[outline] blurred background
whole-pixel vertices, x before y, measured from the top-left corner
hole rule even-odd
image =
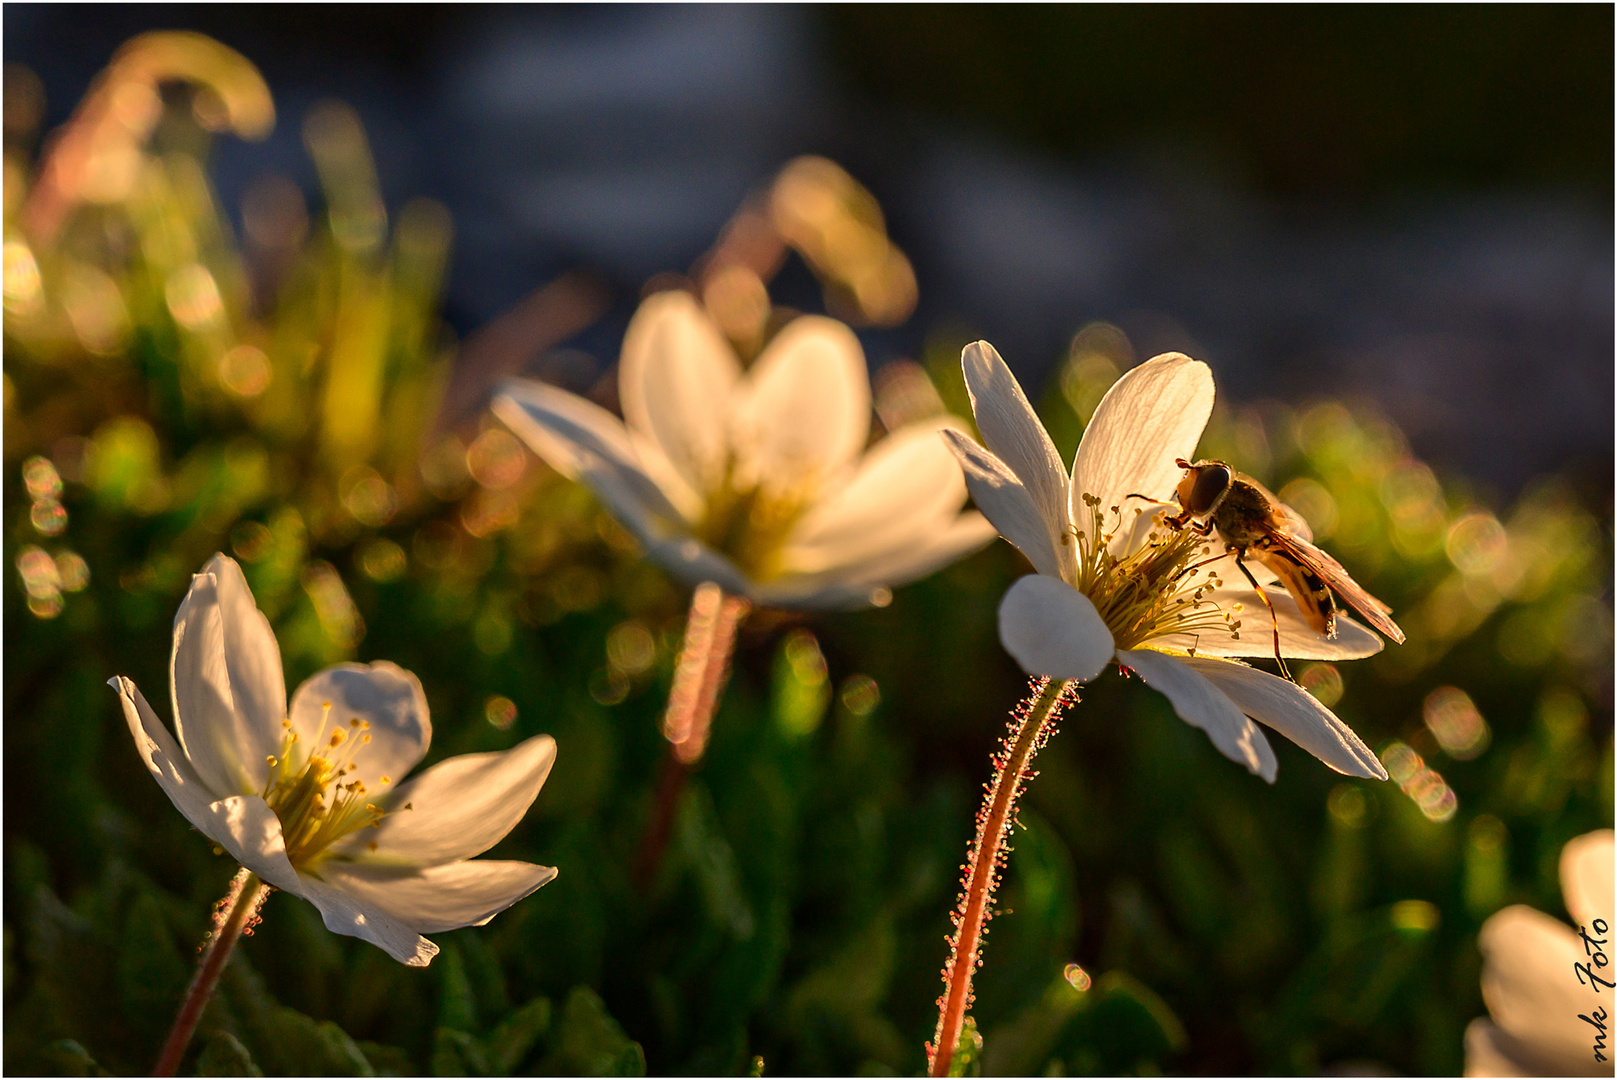
[[[173,812],[130,751],[106,678],[124,673],[161,701],[169,621],[192,572],[216,549],[236,555],[282,639],[290,684],[334,660],[390,658],[421,674],[434,712],[436,758],[552,732],[559,764],[527,823],[494,853],[560,866],[559,880],[484,928],[441,935],[445,953],[423,974],[323,930],[308,904],[275,897],[237,959],[186,1068],[210,1073],[897,1072],[922,1069],[953,893],[989,751],[1024,684],[995,642],[993,607],[1023,565],[1002,543],[865,614],[750,621],[708,758],[682,803],[668,859],[648,892],[627,877],[663,744],[657,730],[687,600],[585,494],[529,456],[482,408],[496,379],[523,371],[614,404],[611,372],[624,326],[646,288],[693,287],[745,356],[796,311],[827,311],[854,324],[868,352],[883,426],[963,403],[958,348],[986,336],[1017,370],[1066,457],[1108,384],[1136,361],[1175,348],[1213,364],[1221,401],[1203,448],[1274,486],[1359,579],[1394,606],[1411,641],[1371,660],[1298,673],[1384,757],[1392,783],[1344,781],[1287,744],[1274,788],[1233,768],[1141,687],[1102,679],[1041,758],[979,985],[977,1071],[1000,1072],[1457,1072],[1464,1024],[1480,1013],[1476,927],[1516,900],[1560,915],[1554,862],[1565,839],[1612,822],[1613,16],[1610,8],[415,8],[10,6],[5,24],[6,1069],[144,1071],[181,996],[208,911],[232,872]]]

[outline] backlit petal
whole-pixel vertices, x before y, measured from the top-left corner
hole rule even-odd
[[[366,908],[386,912],[401,924],[426,934],[485,924],[495,916],[555,878],[557,869],[524,862],[497,860],[473,860],[415,871],[365,864],[327,864],[321,871],[328,883],[361,902]]]
[[[1066,471],[1056,449],[1013,374],[994,348],[981,340],[966,347],[962,354],[962,367],[977,425],[987,447],[1022,482],[1039,514],[1062,576],[1072,581],[1076,555],[1071,545],[1061,543],[1069,521]]]
[[[1560,860],[1560,877],[1565,907],[1579,926],[1590,926],[1596,918],[1603,920],[1610,926],[1617,926],[1613,911],[1614,864],[1613,830],[1605,829],[1581,835],[1568,842],[1563,848]]]
[[[220,795],[260,792],[267,776],[266,756],[280,749],[279,733],[266,730],[259,717],[238,706],[232,683],[232,648],[252,649],[262,644],[255,633],[241,634],[233,624],[242,614],[239,603],[223,603],[218,578],[211,570],[196,575],[175,617],[170,669],[173,706],[177,737],[193,767],[209,788]],[[274,692],[268,687],[243,688],[243,703],[259,705]],[[245,671],[261,673],[262,658],[246,665]],[[272,636],[269,643],[276,666],[280,662]],[[245,637],[245,648],[237,644]]]
[[[529,380],[508,380],[492,405],[493,412],[541,457],[565,476],[590,485],[627,527],[638,533],[678,528],[701,515],[703,500],[650,440],[629,431],[618,418],[590,401],[545,384]],[[603,491],[602,478],[613,484],[614,491]]]
[[[912,541],[898,536],[887,550],[813,574],[789,574],[754,587],[753,598],[765,606],[807,610],[841,610],[864,607],[878,603],[883,591],[920,579],[989,543],[997,535],[992,525],[979,513],[970,512],[959,515]]]
[[[374,792],[384,788],[382,777],[395,784],[424,757],[432,736],[427,702],[418,679],[411,673],[385,660],[368,665],[345,663],[321,671],[302,684],[292,698],[291,724],[306,750],[332,759],[351,755],[353,766],[348,779],[359,781]],[[357,748],[346,745],[349,739],[360,740]],[[341,733],[338,742],[333,744],[334,733]]]
[[[790,490],[834,477],[856,459],[868,440],[871,411],[869,374],[859,341],[844,324],[821,316],[801,316],[778,333],[750,369],[737,390],[734,435],[738,471],[744,483],[755,480],[767,489]]]
[[[557,745],[549,735],[538,735],[506,751],[469,754],[449,758],[392,789],[379,792],[377,800],[391,813],[376,828],[361,830],[333,846],[332,855],[368,861],[423,867],[469,858],[490,849],[516,825],[531,806],[553,765]]]
[[[1272,749],[1259,729],[1213,682],[1179,658],[1150,650],[1120,651],[1116,654],[1119,661],[1137,673],[1147,684],[1168,698],[1178,716],[1186,722],[1205,731],[1221,753],[1272,783],[1278,768]]]
[[[1001,535],[1020,550],[1038,573],[1062,580],[1062,561],[1057,555],[1058,538],[1053,538],[1045,518],[1032,496],[1019,478],[991,452],[955,431],[945,430],[941,437],[959,460],[967,487],[978,508],[994,525]]]
[[[1384,780],[1388,776],[1378,759],[1347,725],[1305,690],[1288,680],[1232,661],[1186,657],[1180,661],[1207,678],[1246,715],[1281,733],[1339,773]]]
[[[417,931],[380,907],[327,882],[308,874],[302,874],[299,893],[317,907],[328,930],[340,934],[358,937],[381,948],[395,959],[410,966],[425,967],[438,952],[438,946],[420,935]]]
[[[1590,962],[1580,941],[1570,928],[1553,918],[1527,906],[1514,905],[1488,918],[1477,939],[1483,958],[1482,993],[1493,1020],[1503,1032],[1536,1057],[1534,1063],[1546,1068],[1545,1075],[1588,1075],[1596,1064],[1591,1055],[1593,1028],[1577,1016],[1590,1011],[1591,1006],[1611,1001],[1605,989],[1599,997],[1585,984],[1581,984],[1573,964]]]
[[[938,433],[959,423],[947,417],[908,426],[884,438],[868,453],[847,482],[832,489],[807,509],[790,532],[780,555],[783,564],[809,573],[869,557],[901,543],[925,541],[928,535],[956,517],[968,494],[959,464]]]
[[[281,721],[286,718],[287,698],[280,650],[269,621],[257,607],[240,567],[234,560],[222,554],[215,554],[202,571],[214,574],[221,611],[225,642],[225,656],[235,708],[244,726],[258,734],[260,742],[278,747],[282,736]]]
[[[209,789],[131,680],[119,675],[108,681],[119,695],[121,706],[141,759],[177,808],[197,828],[206,832],[213,824],[207,808],[223,794]]]
[[[1071,512],[1076,523],[1088,518],[1080,498],[1085,493],[1100,497],[1102,510],[1123,505],[1127,496],[1139,494],[1156,501],[1170,501],[1183,470],[1175,464],[1176,457],[1191,459],[1214,404],[1214,382],[1208,366],[1175,352],[1157,356],[1124,374],[1105,395],[1084,432],[1072,469]]]
[[[1464,1073],[1465,1077],[1515,1077],[1555,1075],[1562,1070],[1549,1068],[1534,1061],[1531,1053],[1486,1018],[1476,1018],[1467,1026],[1464,1038],[1465,1064]]]
[[[692,488],[702,493],[714,490],[722,478],[728,451],[728,433],[733,391],[742,374],[739,362],[728,343],[690,293],[674,290],[655,294],[643,301],[625,333],[618,370],[618,389],[628,427],[651,439]]]
[[[1027,673],[1061,679],[1090,680],[1101,672],[1115,650],[1112,635],[1088,598],[1059,579],[1043,575],[1027,575],[1015,582],[1002,600],[998,611],[1000,641]]]
[[[1307,624],[1296,602],[1281,588],[1265,587],[1265,593],[1275,609],[1275,623],[1254,590],[1224,588],[1208,595],[1207,601],[1234,615],[1241,625],[1237,631],[1229,631],[1222,623],[1218,628],[1151,638],[1152,647],[1218,657],[1271,659],[1275,653],[1274,632],[1278,624],[1281,657],[1292,659],[1329,660],[1359,659],[1376,654],[1385,647],[1380,637],[1348,616],[1338,614],[1336,638],[1327,639]]]
[[[709,580],[728,592],[740,595],[753,596],[754,584],[730,559],[692,537],[677,536],[664,540],[646,543],[648,557],[685,585],[693,587]]]
[[[212,827],[203,830],[243,866],[276,887],[301,895],[301,881],[289,861],[279,819],[263,798],[255,796],[234,796],[215,803],[210,807]]]

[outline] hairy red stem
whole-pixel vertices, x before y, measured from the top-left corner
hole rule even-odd
[[[204,955],[153,1069],[153,1076],[173,1076],[179,1067],[207,1003],[211,998],[237,941],[256,919],[258,910],[270,887],[244,868],[233,878],[230,890],[216,908],[215,925],[204,947]]]
[[[949,956],[944,969],[945,993],[939,998],[940,1016],[933,1042],[928,1047],[930,1077],[947,1077],[967,1011],[972,1003],[972,978],[979,963],[985,925],[992,915],[991,904],[1009,848],[1004,841],[1014,820],[1017,799],[1034,775],[1029,764],[1053,731],[1071,682],[1034,678],[1029,699],[1012,714],[1000,750],[994,757],[995,773],[978,816],[978,830],[965,867],[964,886],[955,917],[956,931],[949,943]]]
[[[703,583],[693,594],[686,630],[663,723],[663,732],[670,749],[658,773],[651,816],[636,859],[634,881],[643,888],[654,880],[671,832],[673,817],[688,774],[705,751],[711,728],[711,723],[729,673],[730,660],[739,626],[751,609],[745,597],[725,595],[717,584]]]

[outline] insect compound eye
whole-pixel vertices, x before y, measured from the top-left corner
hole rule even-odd
[[[1200,516],[1211,512],[1231,485],[1233,474],[1228,466],[1216,462],[1196,467],[1194,481],[1187,506],[1191,513]]]

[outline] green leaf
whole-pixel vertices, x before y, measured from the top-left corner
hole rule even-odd
[[[597,995],[586,987],[574,987],[566,999],[551,1051],[538,1071],[550,1075],[619,1076],[644,1076],[646,1071],[644,1053],[639,1043],[630,1040]]]
[[[226,1032],[219,1032],[210,1039],[199,1055],[196,1064],[196,1073],[200,1076],[237,1076],[260,1077],[264,1075],[245,1046],[234,1036]]]
[[[114,1075],[99,1065],[78,1042],[64,1038],[50,1044],[37,1055],[43,1071],[55,1076],[95,1076],[102,1077]]]
[[[982,1076],[982,1066],[981,1057],[984,1046],[984,1039],[978,1030],[975,1018],[969,1015],[964,1018],[961,1030],[949,1063],[949,1077]]]
[[[490,1061],[498,1074],[513,1074],[538,1043],[549,1033],[552,1022],[552,1003],[548,998],[540,997],[531,1001],[514,1011],[499,1024],[485,1041]]]

